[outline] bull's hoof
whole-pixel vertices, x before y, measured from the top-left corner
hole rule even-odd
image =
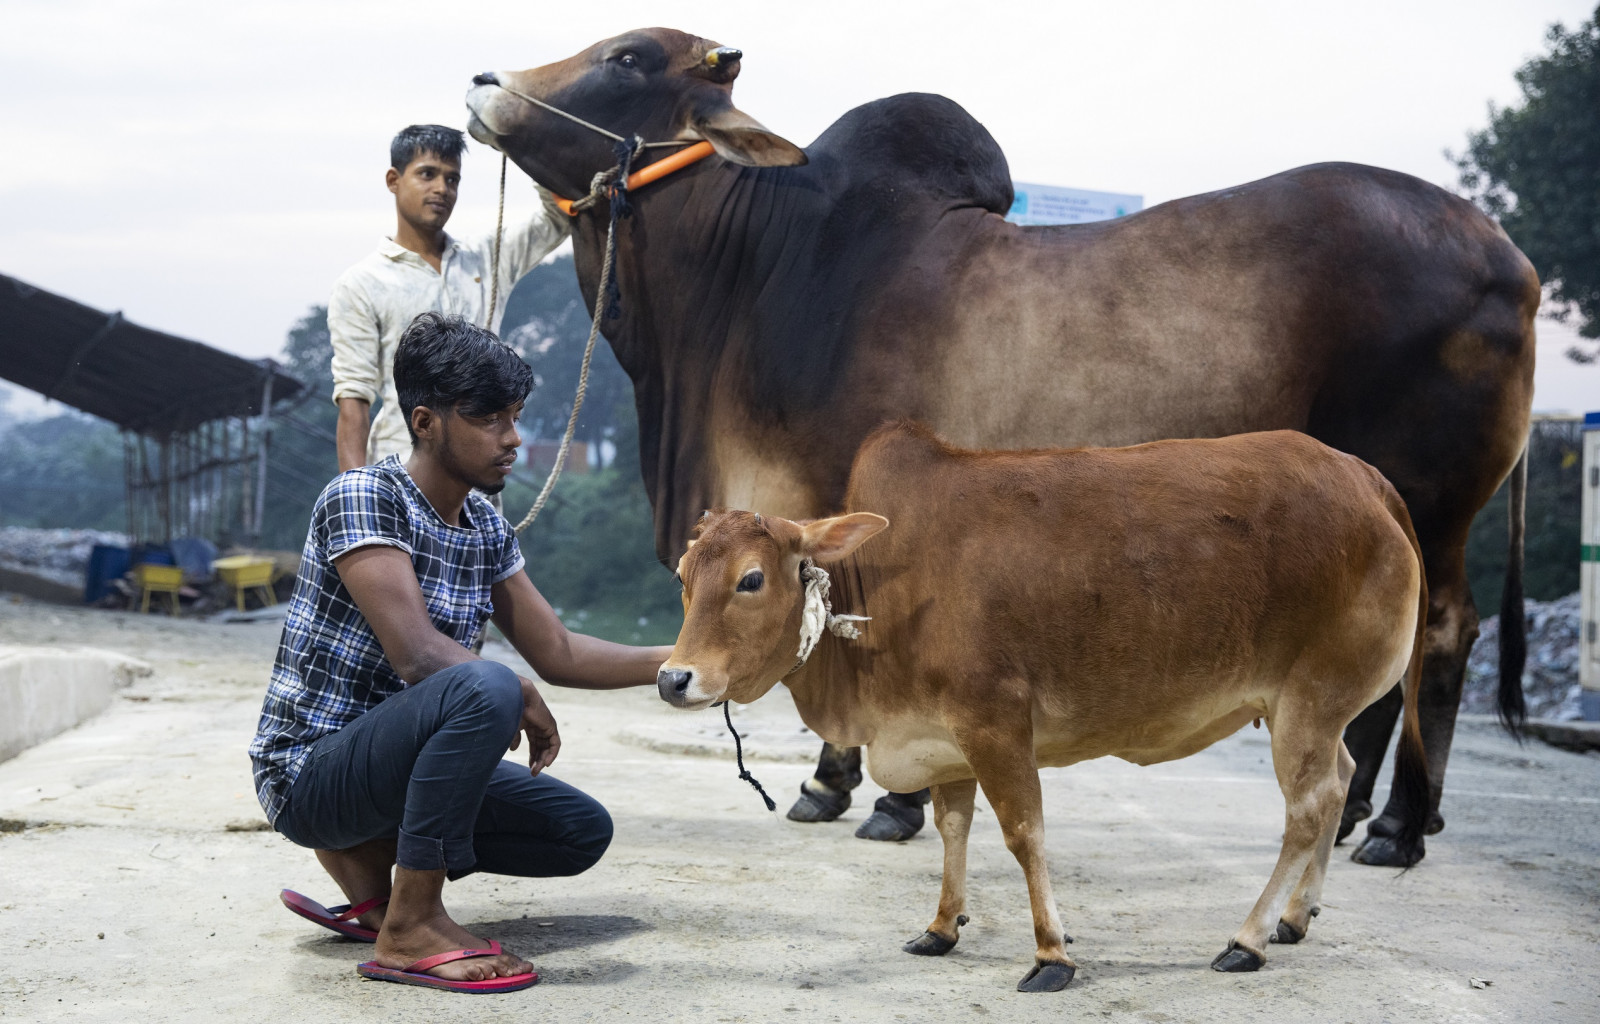
[[[807,783],[802,785],[800,797],[787,812],[787,819],[799,822],[826,822],[835,820],[852,804],[850,791],[836,791],[810,779]]]
[[[1373,808],[1369,800],[1357,800],[1346,804],[1343,810],[1340,823],[1336,837],[1336,843],[1341,842],[1349,836],[1359,822],[1371,816]]]
[[[1409,868],[1425,857],[1425,847],[1420,839],[1414,847],[1405,847],[1396,838],[1372,834],[1371,832],[1352,854],[1351,860],[1364,865],[1404,868]]]
[[[1034,993],[1059,991],[1067,987],[1073,979],[1076,969],[1075,965],[1059,962],[1035,963],[1033,969],[1017,984],[1017,991]]]
[[[1211,968],[1216,971],[1232,973],[1255,972],[1264,965],[1264,958],[1230,940],[1228,947],[1211,962]]]
[[[1386,812],[1368,824],[1368,836],[1376,836],[1384,838],[1391,838],[1399,835],[1402,829],[1402,824],[1398,816]],[[1434,835],[1443,830],[1445,823],[1442,817],[1437,811],[1432,811],[1424,828],[1424,835]]]
[[[910,802],[898,794],[890,794],[880,798],[875,802],[874,811],[858,828],[854,834],[858,838],[880,841],[902,841],[911,839],[925,824],[925,813],[920,803]]]
[[[1284,944],[1298,944],[1307,934],[1286,920],[1280,920],[1274,934],[1269,937],[1269,941]]]

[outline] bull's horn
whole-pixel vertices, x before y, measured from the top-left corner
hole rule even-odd
[[[719,69],[727,65],[735,63],[742,59],[742,50],[730,47],[719,47],[708,52],[704,59],[705,64],[713,69]]]

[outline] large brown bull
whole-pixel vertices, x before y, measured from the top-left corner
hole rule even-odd
[[[653,503],[658,554],[671,565],[703,508],[732,505],[809,519],[839,506],[854,453],[873,427],[900,416],[920,419],[954,442],[968,446],[1107,445],[1286,428],[1300,430],[1379,468],[1405,498],[1421,542],[1430,601],[1420,712],[1433,783],[1433,832],[1465,666],[1478,621],[1463,567],[1469,522],[1519,460],[1530,412],[1538,283],[1530,263],[1495,224],[1465,201],[1407,175],[1351,164],[1317,164],[1223,191],[1174,201],[1119,220],[1071,227],[1016,227],[1003,219],[1013,197],[1007,166],[995,139],[951,100],[907,93],[850,111],[803,151],[765,129],[730,102],[739,53],[677,31],[650,28],[604,41],[567,60],[528,71],[480,74],[468,96],[473,136],[501,149],[540,185],[575,199],[615,160],[612,140],[530,101],[537,100],[612,132],[654,142],[708,140],[717,154],[633,193],[634,216],[617,224],[621,314],[603,329],[635,387],[644,481]],[[1397,689],[1354,722],[1346,738],[1357,764],[1340,835],[1372,812],[1369,798],[1402,702]],[[1503,600],[1502,710],[1520,712],[1520,548],[1513,549]],[[576,216],[573,236],[579,281],[592,302],[608,220],[601,202]],[[1408,863],[1392,799],[1357,854],[1366,863]],[[641,165],[671,149],[645,149]]]

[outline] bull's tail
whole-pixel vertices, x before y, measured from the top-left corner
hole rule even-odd
[[[1512,736],[1521,739],[1521,729],[1526,717],[1522,680],[1527,651],[1523,585],[1525,514],[1528,450],[1525,445],[1511,473],[1508,499],[1508,553],[1500,609],[1498,715],[1502,724]]]
[[[1395,838],[1401,850],[1415,851],[1415,857],[1420,860],[1426,827],[1432,811],[1429,769],[1420,726],[1419,704],[1429,603],[1427,583],[1421,549],[1404,502],[1395,494],[1390,505],[1416,556],[1419,578],[1417,618],[1411,657],[1404,678],[1402,728],[1395,755],[1391,800],[1400,803],[1401,826]]]

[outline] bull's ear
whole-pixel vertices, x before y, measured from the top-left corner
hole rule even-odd
[[[887,527],[889,523],[885,517],[871,513],[853,513],[848,515],[814,521],[802,527],[801,554],[818,562],[834,561],[848,555],[864,542]]]
[[[808,161],[806,154],[797,146],[767,129],[748,115],[729,104],[695,119],[691,127],[691,134],[710,142],[719,155],[731,162],[745,166],[771,167],[805,165]]]

